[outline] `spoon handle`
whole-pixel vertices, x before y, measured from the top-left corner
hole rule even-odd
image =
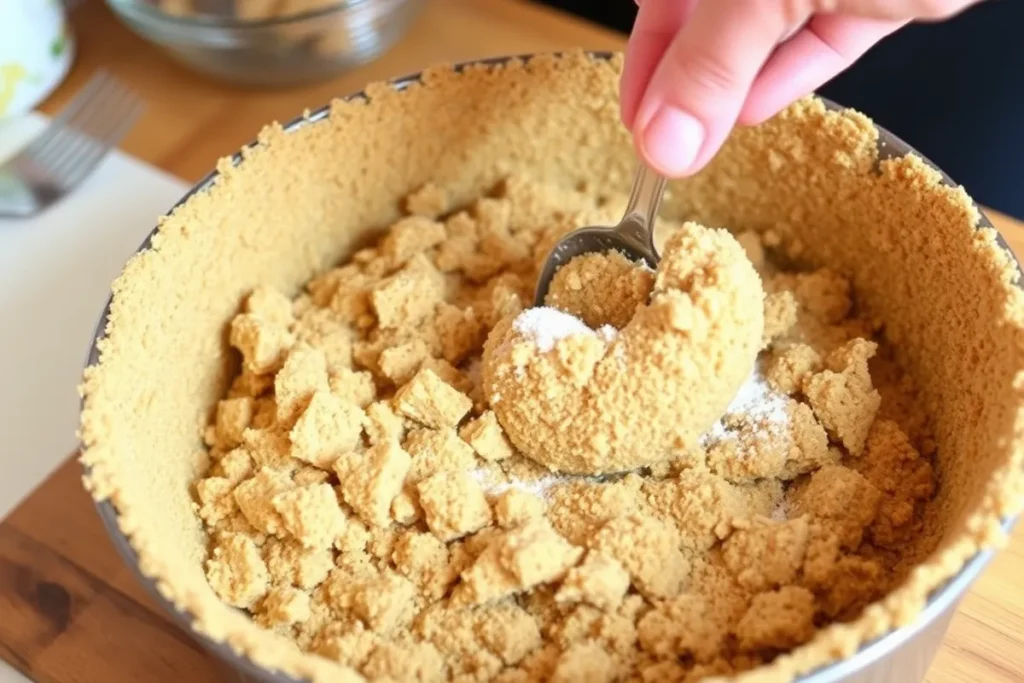
[[[637,168],[627,207],[621,225],[640,224],[646,233],[645,245],[653,245],[653,234],[655,221],[657,217],[666,184],[666,178],[655,172],[641,161]]]

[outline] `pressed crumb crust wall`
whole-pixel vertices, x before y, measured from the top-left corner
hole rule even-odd
[[[455,205],[469,201],[509,174],[520,173],[557,185],[626,188],[634,163],[629,138],[619,122],[616,95],[621,58],[602,60],[575,53],[460,70],[437,66],[401,92],[383,83],[368,87],[367,98],[333,102],[328,119],[285,133],[279,124],[267,127],[237,167],[222,159],[214,186],[189,198],[160,222],[150,248],[134,256],[114,284],[105,338],[99,342],[100,362],[86,370],[81,431],[87,488],[97,500],[111,499],[145,573],[171,603],[194,616],[194,629],[231,646],[267,669],[316,680],[358,679],[357,675],[321,657],[300,653],[292,642],[260,627],[216,598],[202,571],[207,544],[191,503],[190,485],[208,466],[200,433],[235,366],[225,327],[246,293],[261,283],[293,295],[310,276],[333,265],[399,215],[399,200],[428,181],[449,189]],[[735,680],[784,681],[854,652],[863,643],[914,619],[928,596],[980,549],[1001,542],[1000,520],[1021,508],[1024,431],[1021,373],[1024,368],[1024,303],[1013,258],[996,243],[994,230],[976,230],[979,214],[963,189],[943,186],[940,175],[915,156],[878,162],[876,129],[862,114],[827,111],[820,101],[807,98],[760,127],[737,130],[704,173],[672,186],[663,213],[675,218],[770,235],[796,264],[828,265],[852,277],[860,310],[877,321],[919,386],[933,421],[939,485],[913,569],[904,584],[852,622],[825,627],[808,643]]]

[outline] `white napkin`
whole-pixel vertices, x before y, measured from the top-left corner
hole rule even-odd
[[[0,520],[76,448],[79,399],[76,391],[94,330],[109,294],[109,287],[126,261],[154,227],[157,217],[168,210],[187,189],[183,182],[122,152],[112,152],[88,179],[68,197],[44,213],[29,220],[0,220]],[[32,114],[0,124],[0,160],[5,159],[47,125],[45,116]],[[0,683],[8,680],[0,669]]]

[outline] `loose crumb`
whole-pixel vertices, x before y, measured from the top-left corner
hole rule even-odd
[[[545,305],[561,310],[578,318],[591,328],[597,328],[606,323],[620,330],[632,320],[638,306],[646,303],[654,284],[654,275],[651,271],[632,262],[618,252],[588,254],[575,258],[556,272],[545,300]]]
[[[510,488],[498,497],[494,505],[494,512],[497,524],[503,528],[508,529],[520,525],[532,519],[543,517],[546,505],[543,500],[528,492],[517,488]]]
[[[269,574],[255,543],[249,537],[239,534],[232,534],[214,548],[211,559],[207,561],[206,572],[211,585],[224,602],[236,607],[247,608],[266,593],[268,586]]]
[[[400,388],[396,394],[394,400],[397,412],[425,426],[437,428],[456,426],[472,407],[472,401],[461,392],[447,384],[432,369],[421,369],[411,380]]]
[[[485,460],[495,462],[511,457],[514,453],[513,447],[505,435],[493,411],[486,411],[479,417],[469,421],[461,428],[459,433],[463,440],[469,444],[479,456]]]
[[[863,451],[867,436],[881,402],[880,394],[872,386],[868,368],[868,361],[876,352],[877,344],[861,339],[855,339],[831,353],[825,361],[826,369],[804,379],[803,392],[807,396],[809,404],[832,437],[840,442],[855,456]]]
[[[395,442],[385,442],[372,447],[364,453],[346,453],[335,462],[334,467],[339,479],[344,499],[368,525],[387,526],[390,522],[390,509],[392,501],[401,492],[404,479],[411,465],[412,458]]]
[[[334,462],[343,453],[355,449],[359,443],[366,417],[362,410],[354,404],[345,402],[328,391],[321,390],[314,393],[308,404],[296,422],[289,435],[292,446],[291,456],[323,469],[330,469]]]
[[[259,621],[270,627],[289,626],[306,621],[311,615],[309,594],[290,586],[281,586],[271,590],[264,599],[257,614]]]
[[[590,552],[580,565],[571,569],[555,597],[556,601],[565,603],[584,602],[607,611],[614,609],[620,604],[630,584],[630,575],[619,562],[602,554]]]
[[[341,532],[346,519],[338,506],[333,488],[327,482],[307,486],[292,488],[274,496],[272,503],[275,511],[280,515],[285,529],[306,548],[328,548]]]
[[[815,599],[813,594],[805,588],[790,585],[775,591],[760,593],[754,597],[750,607],[739,622],[736,628],[740,648],[749,651],[768,649],[783,650],[792,648],[810,639],[814,632]]]
[[[426,523],[431,532],[441,540],[447,542],[476,531],[490,524],[492,517],[491,510],[483,491],[474,479],[465,473],[438,472],[418,483],[419,500],[424,512]]]

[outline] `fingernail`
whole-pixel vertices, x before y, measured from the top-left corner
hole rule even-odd
[[[662,105],[653,116],[642,133],[643,150],[648,162],[665,175],[675,176],[684,174],[693,164],[701,149],[704,139],[704,127],[697,119],[685,112],[670,106]]]

